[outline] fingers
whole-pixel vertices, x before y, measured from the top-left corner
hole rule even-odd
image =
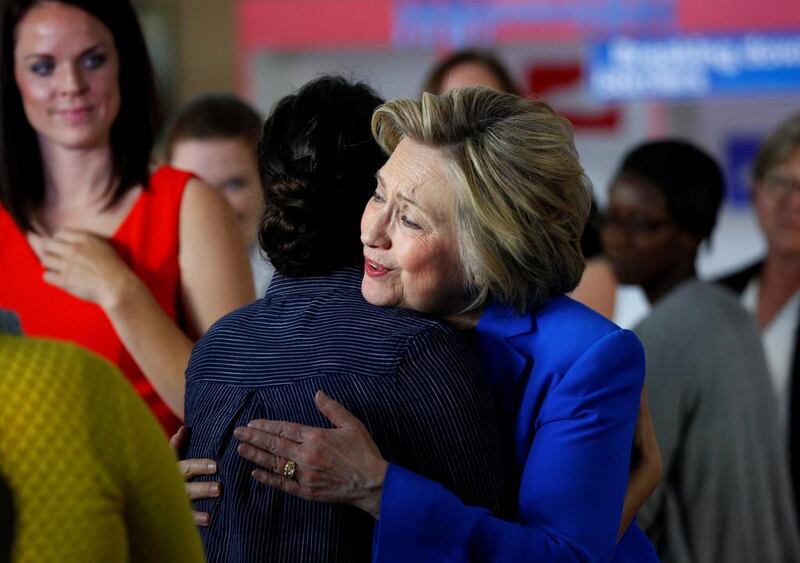
[[[190,459],[178,461],[179,470],[186,480],[201,475],[214,475],[217,471],[216,461],[209,459]]]
[[[182,452],[186,445],[186,441],[188,438],[188,430],[185,425],[181,425],[175,434],[171,437],[169,441],[170,445],[175,451],[178,456],[181,456]]]
[[[211,475],[216,473],[217,468],[215,461],[208,459],[189,459],[178,462],[179,469],[186,480],[199,475]],[[190,482],[185,484],[187,495],[191,501],[219,497],[222,491],[221,484],[217,482]],[[192,515],[196,526],[206,527],[210,524],[210,513],[192,510]],[[181,447],[175,444],[188,434],[185,426],[181,426],[176,434],[171,438],[170,442],[173,447]]]
[[[52,235],[51,240],[59,241],[64,243],[79,244],[88,242],[95,239],[100,240],[97,236],[85,231],[70,229],[60,229]]]
[[[68,284],[64,278],[60,273],[53,271],[45,271],[42,278],[47,284],[55,286],[65,290],[69,289],[68,288]]]
[[[243,443],[238,446],[237,451],[242,457],[268,470],[278,474],[282,474],[286,463],[286,459],[276,456],[258,448],[252,446],[246,443]]]
[[[35,247],[32,241],[32,245],[43,267],[47,272],[62,273],[68,263],[74,263],[80,260],[81,256],[77,251],[75,241],[71,239],[69,240],[52,237],[46,237],[35,235],[31,235],[28,240],[36,240]]]
[[[186,484],[185,487],[190,500],[197,500],[220,497],[221,493],[221,484],[217,482],[192,482]]]
[[[44,253],[44,237],[34,232],[29,232],[26,236],[29,245],[39,260],[41,260],[42,256]]]
[[[309,500],[314,500],[310,494],[310,492],[305,490],[297,481],[287,479],[281,475],[259,470],[254,470],[251,475],[261,483],[275,488],[287,493]]]
[[[60,273],[64,271],[67,264],[71,258],[71,254],[67,250],[60,247],[56,250],[48,243],[44,243],[42,246],[42,254],[39,255],[40,262],[44,270],[49,273]]]
[[[320,390],[315,394],[315,402],[320,412],[333,423],[335,427],[352,426],[362,426],[360,420],[354,416],[344,407],[339,403],[330,397],[323,391]]]
[[[302,455],[297,442],[291,440],[269,432],[263,431],[256,427],[248,425],[247,427],[239,427],[234,430],[234,436],[239,440],[275,456],[297,460]],[[259,423],[277,424],[267,421],[254,421]]]
[[[312,428],[298,424],[282,421],[275,421],[260,419],[249,421],[247,427],[252,428],[299,443],[303,443],[305,433]]]
[[[191,511],[195,525],[201,527],[207,527],[210,522],[210,514],[206,512]]]
[[[94,239],[103,240],[86,232],[64,229],[58,231],[52,235],[44,235],[33,232],[27,233],[26,237],[30,246],[36,255],[40,258],[46,253],[55,254],[63,254],[76,245]]]
[[[44,256],[68,257],[74,250],[76,245],[74,241],[52,237],[44,237],[42,240],[42,248]]]

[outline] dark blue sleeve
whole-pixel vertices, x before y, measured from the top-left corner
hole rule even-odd
[[[575,562],[609,562],[615,558],[615,540],[628,478],[631,447],[644,374],[644,358],[641,346],[632,332],[619,330],[599,340],[572,364],[544,398],[536,419],[529,422],[537,425],[535,437],[523,471],[519,493],[517,522],[510,522],[496,517],[487,509],[465,505],[444,486],[396,466],[390,466],[384,486],[380,518],[376,531],[373,556],[375,562],[516,562],[520,561]],[[642,550],[640,561],[652,561],[654,556],[646,541],[641,543],[627,541],[620,545]]]

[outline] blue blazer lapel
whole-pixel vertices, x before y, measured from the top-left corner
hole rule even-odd
[[[492,304],[485,309],[477,326],[477,338],[482,364],[493,393],[502,421],[510,426],[516,417],[520,402],[520,393],[524,392],[528,374],[532,372],[534,359],[531,353],[531,346],[526,342],[536,329],[535,317],[531,314],[516,314],[511,308]]]

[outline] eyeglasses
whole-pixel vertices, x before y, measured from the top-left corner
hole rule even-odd
[[[800,180],[782,174],[772,173],[765,176],[763,184],[769,194],[777,199],[785,199],[795,191],[800,191]]]
[[[624,219],[614,215],[604,214],[600,216],[599,224],[600,228],[608,229],[609,228],[617,228],[630,233],[639,234],[650,234],[655,232],[668,225],[673,224],[673,220],[667,218],[661,219],[652,219],[641,217],[635,217],[628,219]]]

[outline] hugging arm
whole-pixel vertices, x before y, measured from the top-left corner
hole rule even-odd
[[[505,474],[502,462],[495,412],[476,359],[463,340],[454,337],[450,329],[434,327],[417,336],[400,363],[396,378],[388,385],[397,398],[388,418],[383,439],[391,442],[390,459],[442,483],[469,502],[499,508],[504,490]],[[235,436],[243,441],[239,453],[267,470],[255,473],[256,478],[264,483],[310,500],[349,503],[379,518],[382,489],[387,463],[363,424],[334,400],[319,392],[316,398],[319,409],[335,425],[334,429],[313,428],[285,422],[259,420],[235,431]],[[297,463],[295,480],[288,480],[281,474],[289,458]]]
[[[195,477],[216,474],[217,469],[215,461],[210,459],[182,459],[184,451],[188,444],[189,432],[187,426],[181,426],[178,430],[170,439],[170,444],[179,459],[178,464],[179,472],[185,481],[185,490],[190,501],[218,497],[221,493],[221,482],[196,482],[191,480]],[[193,520],[197,526],[208,526],[210,522],[210,513],[192,510]]]
[[[379,562],[410,561],[461,561],[494,562],[519,560],[561,562],[604,562],[612,560],[629,470],[629,457],[644,372],[642,347],[629,331],[617,331],[598,341],[575,362],[549,391],[535,420],[536,432],[523,472],[518,501],[517,522],[501,520],[485,509],[467,506],[441,485],[393,465],[389,466],[384,485],[380,520],[376,533],[374,559]]]
[[[466,506],[459,497],[441,484],[394,464],[389,464],[383,480],[378,473],[358,477],[366,482],[380,480],[380,509],[373,553],[376,561],[512,561],[523,555],[549,561],[609,561],[613,554],[629,469],[629,457],[643,377],[643,355],[638,341],[627,331],[616,332],[599,341],[569,369],[560,382],[548,395],[537,423],[539,428],[524,471],[517,523],[497,518],[486,508]],[[256,473],[260,481],[311,500],[337,502],[336,495],[326,497],[324,492],[311,494],[304,485],[320,477],[310,468],[303,479],[302,455],[322,455],[341,429],[321,430],[275,421],[255,421],[249,428],[236,429],[237,437],[245,442],[240,453],[268,470]],[[333,406],[338,412],[338,426],[355,418],[330,399],[318,396],[318,403],[324,413]],[[296,483],[280,475],[286,459],[300,459]],[[354,445],[350,451],[357,467],[373,466],[363,458],[363,449]],[[343,483],[353,478],[332,462],[325,471],[336,473]],[[365,431],[356,440],[369,440]]]

